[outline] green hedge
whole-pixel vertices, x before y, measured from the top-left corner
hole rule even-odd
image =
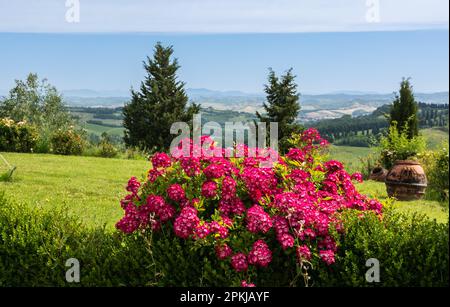
[[[0,151],[27,152],[32,152],[36,145],[38,137],[38,135],[35,127],[25,122],[21,122],[17,123],[12,120],[4,118],[0,118]]]
[[[415,214],[411,216],[395,213],[391,211],[384,214],[382,223],[376,216],[371,216],[361,219],[356,216],[349,216],[346,221],[346,235],[340,239],[339,254],[336,260],[336,264],[328,269],[321,270],[316,278],[318,281],[317,285],[332,286],[382,286],[386,287],[407,286],[449,286],[449,224],[441,224],[422,215]],[[369,258],[376,258],[380,264],[380,283],[366,283],[365,274],[369,268],[364,265]]]
[[[87,228],[61,210],[51,211],[39,209],[34,209],[7,201],[0,193],[0,286],[128,286],[151,285],[154,279],[155,273],[153,262],[144,248],[145,244],[140,239],[133,236],[122,237],[118,234],[112,234],[103,228],[91,229]],[[67,283],[65,279],[66,269],[65,264],[68,258],[76,258],[80,261],[81,283]]]
[[[61,210],[50,211],[17,204],[6,200],[0,193],[0,286],[220,286],[232,284],[239,285],[240,281],[248,276],[237,274],[224,261],[217,261],[215,255],[200,246],[192,250],[186,248],[183,241],[175,237],[165,238],[157,234],[142,236],[127,236],[108,231],[103,228],[88,228]],[[408,217],[387,212],[382,222],[372,215],[363,219],[349,215],[346,224],[347,234],[341,239],[336,263],[330,267],[323,266],[312,272],[311,286],[448,286],[449,261],[448,254],[448,226],[418,216]],[[302,278],[296,279],[297,272],[288,270],[294,257],[288,257],[280,251],[274,251],[274,264],[269,268],[251,272],[249,280],[260,286],[304,286]],[[81,283],[67,283],[65,279],[65,261],[70,258],[78,258],[81,268]],[[381,268],[379,285],[365,282],[366,261],[370,258],[378,258]]]

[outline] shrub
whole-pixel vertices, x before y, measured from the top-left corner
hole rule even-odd
[[[126,234],[144,231],[152,233],[152,239],[149,243],[155,262],[166,278],[161,282],[170,284],[178,275],[189,274],[196,278],[183,281],[199,286],[200,280],[206,284],[238,285],[242,282],[256,282],[259,286],[272,284],[275,276],[284,275],[275,281],[283,285],[308,283],[306,268],[333,264],[337,245],[331,233],[341,230],[340,214],[352,208],[365,212],[371,210],[381,215],[381,204],[358,193],[351,180],[361,180],[361,174],[348,175],[339,161],[323,161],[323,152],[327,144],[314,129],[309,129],[293,137],[290,142],[295,145],[284,157],[276,157],[274,165],[267,164],[272,156],[264,155],[270,152],[237,145],[234,152],[246,153],[244,157],[221,158],[222,148],[217,148],[209,137],[203,137],[201,145],[185,139],[190,151],[187,156],[181,146],[173,151],[171,156],[164,153],[156,153],[151,159],[153,167],[149,172],[146,182],[141,183],[134,177],[129,180],[127,187],[128,194],[120,203],[126,214],[115,226]],[[214,152],[214,156],[205,154],[205,147]],[[208,270],[213,278],[208,278],[204,270]],[[190,154],[192,152],[200,153],[198,157]],[[191,269],[184,272],[185,265]],[[253,151],[255,157],[248,156]],[[202,259],[201,263],[193,259]],[[199,266],[192,268],[193,263]]]
[[[449,198],[449,150],[448,143],[442,144],[439,150],[431,151],[427,151],[421,154],[420,157],[423,166],[424,166],[427,176],[428,181],[428,185],[426,197],[431,200],[446,201],[448,202]]]
[[[416,136],[409,139],[408,136],[409,130],[406,125],[403,130],[399,131],[395,122],[390,126],[388,135],[381,137],[380,142],[381,162],[386,169],[390,169],[394,164],[396,160],[404,160],[409,159],[415,157],[420,153],[424,151],[426,147],[425,139],[421,136]]]
[[[137,147],[127,147],[125,151],[125,155],[126,159],[135,160],[147,160],[149,156],[145,150],[142,150]]]
[[[361,163],[361,169],[360,171],[366,181],[370,176],[374,168],[378,167],[380,166],[379,157],[379,153],[377,152],[371,152],[373,153],[369,153],[366,157],[360,157],[359,159]]]
[[[146,231],[128,235],[110,232],[101,227],[87,228],[75,218],[68,215],[64,208],[55,210],[31,207],[8,200],[0,193],[0,286],[224,286],[240,284],[241,279],[227,263],[218,259],[214,251],[206,246],[195,244],[175,236],[166,236],[161,232]],[[349,212],[343,217],[345,232],[340,236],[334,235],[337,240],[336,262],[330,266],[320,266],[310,272],[310,286],[448,286],[448,225],[438,224],[421,216],[408,217],[386,210],[381,221],[375,214],[359,215],[361,211]],[[257,276],[250,276],[257,285],[278,286],[292,286],[304,284],[295,259],[278,247],[273,250],[272,264],[264,269],[260,269]],[[366,261],[370,258],[376,258],[380,261],[381,273],[381,283],[370,284],[365,281]],[[66,260],[73,257],[80,261],[80,283],[66,283]]]
[[[336,264],[330,267],[321,267],[313,279],[315,286],[349,286],[356,287],[379,286],[387,287],[410,286],[440,286],[449,287],[449,224],[440,224],[421,215],[415,214],[411,216],[395,213],[391,210],[385,210],[382,219],[372,214],[366,214],[362,219],[358,213],[350,212],[345,218],[345,231],[339,240],[339,250],[336,256]],[[367,270],[366,261],[371,258],[378,259],[380,266],[380,283],[368,283],[365,278]]]
[[[40,208],[32,208],[7,200],[0,191],[0,286],[132,286],[155,285],[155,272],[153,262],[145,247],[143,237],[131,236],[125,236],[107,231],[103,228],[88,228],[83,225],[75,218],[68,215],[64,209],[52,210],[47,210]],[[80,283],[67,283],[65,277],[66,272],[69,268],[64,265],[69,258],[77,258],[80,262]]]
[[[108,133],[104,132],[101,137],[101,141],[99,144],[99,149],[98,154],[100,157],[111,158],[115,157],[118,155],[118,151],[116,147],[112,144],[110,138],[107,134]]]
[[[34,126],[31,125],[24,121],[20,122],[14,122],[12,119],[4,118],[0,120],[0,151],[27,152],[32,152],[36,145],[38,139],[38,135]]]
[[[118,151],[114,145],[110,143],[105,143],[103,142],[99,144],[98,156],[108,158],[113,158],[117,156],[118,155]]]
[[[52,149],[55,154],[68,155],[80,155],[83,151],[85,145],[85,141],[82,136],[81,132],[74,131],[72,128],[67,130],[58,130],[52,135],[51,139]]]

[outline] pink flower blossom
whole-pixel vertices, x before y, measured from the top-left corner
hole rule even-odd
[[[262,207],[258,205],[254,205],[254,206],[249,209],[248,208],[246,220],[247,220],[247,229],[251,232],[255,233],[259,232],[266,233],[269,231],[272,226],[272,221],[270,215],[264,211]]]
[[[241,287],[255,287],[255,284],[253,283],[248,283],[244,280],[242,281],[241,282]]]
[[[309,261],[317,254],[321,260],[320,265],[330,265],[336,261],[335,256],[338,249],[337,241],[331,234],[336,232],[345,236],[342,214],[349,209],[361,211],[361,217],[370,211],[381,217],[383,207],[381,203],[358,192],[354,182],[363,180],[360,173],[350,175],[339,161],[332,160],[322,164],[322,151],[329,142],[321,138],[316,129],[306,129],[299,137],[298,147],[290,149],[286,156],[276,156],[274,165],[268,163],[270,149],[254,149],[240,143],[233,148],[217,147],[208,136],[195,141],[188,139],[183,140],[171,156],[160,152],[151,157],[153,167],[148,173],[146,182],[141,183],[133,176],[126,185],[127,195],[119,201],[125,215],[116,223],[116,228],[127,234],[140,230],[164,231],[164,235],[174,235],[184,240],[183,248],[191,248],[198,245],[204,248],[214,247],[218,259],[226,262],[229,257],[233,269],[238,272],[246,272],[249,265],[267,267],[279,253],[287,257],[296,257],[298,261]],[[245,155],[238,158],[230,158],[219,155],[225,153]],[[255,286],[243,280],[241,286]],[[187,145],[188,151],[184,151],[183,144]]]
[[[169,156],[165,153],[156,153],[151,159],[152,164],[155,169],[160,168],[165,168],[170,166],[171,164],[171,160]]]
[[[297,258],[298,258],[300,262],[300,260],[304,260],[309,261],[311,258],[311,252],[308,246],[304,245],[300,245],[302,246],[298,246],[296,250]]]
[[[331,160],[329,161],[324,163],[324,166],[325,168],[329,173],[336,172],[343,169],[343,166],[341,162],[333,160]]]
[[[194,157],[184,157],[180,159],[180,164],[187,176],[192,177],[197,175],[200,174],[201,168],[200,161],[198,158]]]
[[[248,263],[257,266],[263,267],[267,267],[272,260],[272,253],[269,248],[267,244],[262,240],[257,240],[253,245],[252,249],[249,254],[248,257]]]
[[[222,184],[222,193],[221,195],[223,199],[230,199],[235,198],[236,190],[236,184],[235,180],[231,177],[229,176],[227,176],[223,179]]]
[[[211,233],[212,232],[218,234],[220,238],[224,239],[225,238],[228,236],[228,228],[225,226],[220,224],[216,221],[212,221],[210,224]]]
[[[154,212],[160,218],[161,222],[163,222],[167,221],[173,217],[175,213],[175,209],[170,205],[165,202],[164,198],[160,197],[162,196],[149,195],[146,202],[148,207],[149,212]]]
[[[210,227],[208,223],[201,223],[197,225],[195,229],[195,234],[196,238],[203,239],[207,237],[211,232],[211,231]]]
[[[174,201],[177,202],[181,202],[185,200],[186,200],[185,192],[181,186],[182,185],[176,184],[171,184],[167,189],[167,193],[169,198]]]
[[[277,239],[280,244],[284,250],[290,247],[293,247],[294,245],[294,237],[291,235],[287,233],[284,233],[280,235],[277,235]]]
[[[289,159],[300,162],[304,162],[305,160],[305,154],[301,149],[297,148],[291,148],[287,154],[286,155]]]
[[[199,224],[199,219],[197,215],[197,211],[194,207],[186,206],[182,210],[179,216],[175,219],[174,224],[174,231],[177,236],[181,238],[186,239],[190,237],[194,232],[195,227]]]
[[[247,270],[248,268],[248,264],[246,255],[243,253],[238,253],[234,255],[233,255],[231,259],[231,264],[233,268],[236,272],[242,272]]]
[[[360,183],[364,182],[363,181],[363,177],[361,173],[354,173],[353,175],[352,173],[351,179],[356,181]]]
[[[333,251],[331,250],[321,250],[319,253],[321,259],[328,265],[330,265],[334,263],[335,261],[335,255]]]
[[[137,193],[141,184],[140,183],[137,179],[136,177],[131,177],[128,182],[126,189],[128,191],[134,194],[138,194]]]
[[[207,198],[214,198],[217,194],[217,185],[215,182],[211,181],[207,181],[203,183],[201,191],[202,195]]]
[[[156,169],[151,169],[148,173],[148,178],[150,183],[152,183],[156,181],[160,176],[164,174],[164,172]]]
[[[208,179],[216,179],[220,178],[224,175],[225,171],[222,165],[218,164],[210,164],[210,165],[206,167],[203,171],[203,172]]]
[[[226,244],[222,244],[216,245],[215,249],[218,259],[223,260],[227,259],[228,258],[232,255],[232,249],[225,243]]]

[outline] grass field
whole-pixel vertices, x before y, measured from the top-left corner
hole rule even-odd
[[[43,154],[31,154],[3,153],[7,160],[13,165],[18,166],[12,182],[0,182],[0,192],[5,191],[7,196],[30,206],[40,206],[50,208],[65,206],[69,212],[79,217],[88,225],[106,225],[109,229],[113,229],[113,225],[123,215],[118,201],[126,194],[124,187],[128,179],[132,176],[143,178],[150,165],[148,161],[136,160],[110,159],[90,157],[62,156]],[[441,222],[448,221],[448,205],[430,201],[417,201],[413,202],[398,202],[394,204],[396,209],[405,212],[421,212]],[[358,156],[367,154],[368,149],[362,148],[333,148],[333,158],[345,161],[356,161]],[[366,182],[358,185],[358,189],[363,193],[382,200],[386,198],[385,184],[373,182]]]
[[[393,209],[401,212],[410,214],[416,212],[420,214],[424,214],[433,219],[435,219],[439,222],[443,223],[447,222],[449,218],[448,205],[444,203],[440,203],[436,201],[422,200],[416,201],[397,201],[393,203]],[[387,199],[387,194],[385,184],[373,181],[366,181],[361,184],[357,184],[357,188],[361,193],[380,200],[383,201]]]
[[[92,133],[99,136],[104,132],[105,132],[109,135],[113,135],[122,136],[125,134],[123,133],[124,129],[122,128],[118,128],[110,127],[94,124],[88,123],[86,123],[81,126],[85,129],[88,134]]]
[[[362,163],[360,159],[366,157],[370,154],[371,150],[370,148],[364,147],[339,146],[338,146],[331,146],[329,156],[330,159],[337,160],[343,163],[346,168],[348,172],[352,173],[361,171]]]
[[[448,130],[446,131],[436,128],[430,128],[426,129],[423,129],[420,131],[425,138],[427,143],[427,147],[430,149],[435,149],[441,146],[443,141],[448,141],[449,137],[449,133]]]
[[[5,153],[4,155],[11,165],[18,166],[12,182],[0,182],[0,193],[3,189],[9,197],[32,206],[41,206],[50,208],[64,206],[72,213],[78,216],[86,223],[92,225],[99,225],[106,224],[110,228],[122,216],[119,200],[126,194],[124,187],[131,176],[143,177],[149,166],[149,162],[140,160],[111,159],[90,157],[66,156],[60,156],[44,154],[29,154]]]

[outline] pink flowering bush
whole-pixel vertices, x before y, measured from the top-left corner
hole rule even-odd
[[[324,161],[325,153],[328,144],[314,128],[292,137],[292,147],[285,156],[279,156],[271,166],[266,166],[269,156],[259,149],[248,148],[244,145],[235,146],[234,151],[247,153],[244,157],[225,157],[226,150],[216,147],[210,138],[203,137],[199,145],[190,140],[183,140],[170,156],[164,153],[157,153],[151,158],[152,168],[143,182],[138,182],[136,178],[131,178],[126,188],[129,194],[120,202],[125,214],[115,227],[127,234],[135,233],[151,237],[152,251],[157,254],[158,242],[168,242],[164,248],[173,248],[173,253],[183,253],[198,252],[198,260],[193,265],[208,267],[211,271],[230,279],[228,285],[240,285],[245,286],[266,284],[277,272],[296,280],[299,273],[307,278],[309,270],[319,266],[333,266],[339,246],[336,237],[343,233],[342,214],[350,210],[375,213],[381,217],[382,206],[379,202],[358,193],[352,181],[362,181],[361,174],[348,174],[339,161]],[[178,263],[172,263],[171,272],[176,275]],[[183,142],[189,144],[189,151],[183,150],[181,146]],[[170,266],[161,259],[161,266],[166,268]],[[211,155],[204,152],[205,144]]]

